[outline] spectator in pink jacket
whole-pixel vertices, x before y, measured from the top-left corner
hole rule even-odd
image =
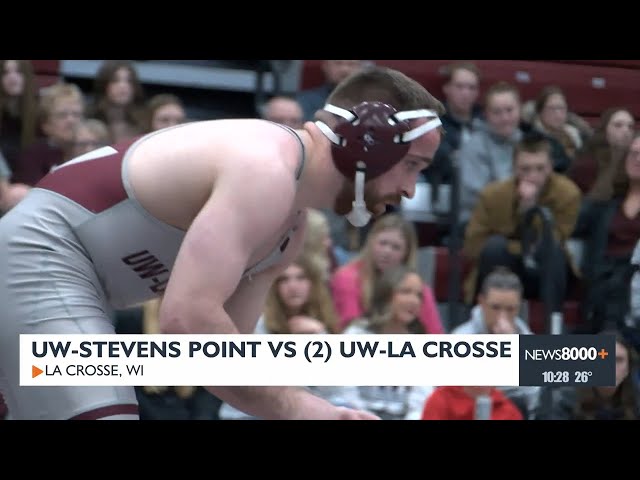
[[[335,271],[330,280],[330,286],[337,312],[340,318],[340,329],[344,330],[352,321],[365,315],[369,311],[373,287],[377,278],[387,269],[402,264],[416,269],[417,259],[417,237],[414,225],[397,214],[388,214],[376,220],[369,233],[363,250],[352,260]],[[425,285],[423,295],[424,299],[419,318],[427,334],[441,334],[444,330],[431,287]]]

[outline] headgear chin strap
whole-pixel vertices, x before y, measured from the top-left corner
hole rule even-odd
[[[372,213],[368,211],[364,198],[364,190],[365,176],[364,172],[360,170],[356,172],[355,185],[355,199],[352,204],[353,206],[352,210],[346,216],[347,220],[355,227],[363,227],[368,224],[372,216]]]
[[[426,109],[397,112],[392,106],[379,102],[363,102],[348,110],[326,103],[324,110],[341,118],[333,131],[325,122],[315,121],[318,127],[332,143],[332,153],[334,164],[339,171],[348,178],[354,178],[355,196],[352,210],[346,217],[353,226],[362,227],[368,223],[373,213],[368,211],[364,198],[364,185],[367,181],[377,177],[390,169],[408,153],[412,141],[440,126],[441,122],[436,112]],[[411,130],[409,119],[430,118],[431,120]]]

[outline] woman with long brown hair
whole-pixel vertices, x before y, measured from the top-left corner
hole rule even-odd
[[[87,113],[88,118],[96,118],[103,121],[108,126],[113,142],[117,142],[123,139],[130,138],[146,132],[146,120],[147,120],[144,89],[139,79],[135,64],[127,60],[107,60],[101,66],[95,78],[94,87],[94,101]]]
[[[581,266],[586,288],[586,300],[583,304],[586,329],[592,332],[608,327],[618,327],[623,323],[629,304],[628,288],[631,277],[631,258],[640,234],[640,134],[635,134],[629,147],[624,153],[612,158],[610,167],[603,173],[587,198],[575,234],[586,239],[584,257],[589,260]]]
[[[625,107],[612,107],[603,112],[593,135],[578,153],[567,174],[578,186],[585,195],[592,192],[594,188],[601,188],[603,176],[610,175],[615,168],[614,163],[628,147],[631,141],[634,130],[635,119],[629,109]]]
[[[38,135],[37,123],[38,107],[38,89],[32,65],[30,60],[0,60],[0,150],[6,159],[11,170],[15,171],[21,152],[32,144]]]

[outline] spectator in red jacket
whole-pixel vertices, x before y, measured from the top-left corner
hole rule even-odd
[[[498,389],[493,387],[445,386],[436,388],[426,401],[421,418],[423,420],[476,420],[476,399],[483,394],[491,399],[491,420],[523,420],[524,418],[517,406]]]

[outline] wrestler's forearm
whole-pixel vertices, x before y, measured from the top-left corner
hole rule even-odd
[[[234,323],[223,308],[214,306],[208,299],[201,300],[193,299],[182,299],[176,300],[174,296],[165,295],[160,306],[159,319],[161,333],[174,334],[200,334],[207,335],[230,334],[240,334]]]
[[[261,386],[206,386],[207,390],[226,403],[250,415],[265,419],[291,419],[330,418],[335,412],[335,407],[328,402],[312,394],[307,390],[301,387]],[[197,308],[195,303],[191,304],[191,308],[178,314],[171,306],[163,302],[160,314],[160,325],[163,333],[182,334],[235,334],[239,333],[232,320],[222,308],[211,315],[212,309],[205,309]]]

